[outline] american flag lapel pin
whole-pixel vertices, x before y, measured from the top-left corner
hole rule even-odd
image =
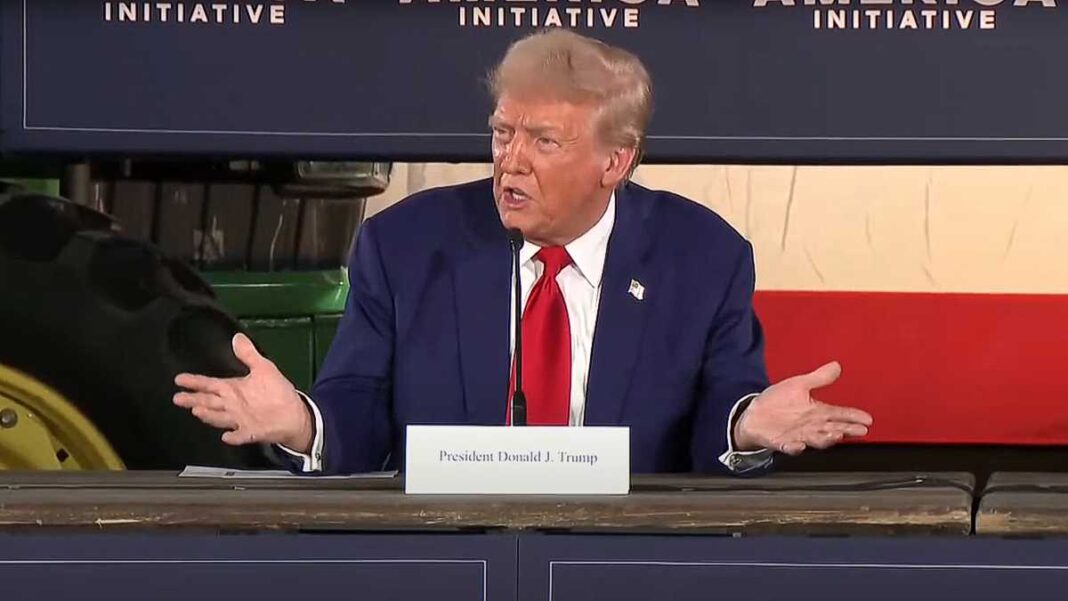
[[[632,279],[629,288],[628,293],[632,296],[639,301],[643,301],[645,293],[645,288],[639,281]]]

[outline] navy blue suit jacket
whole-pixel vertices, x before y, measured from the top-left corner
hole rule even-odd
[[[311,395],[323,414],[325,433],[323,459],[325,472],[355,472],[402,467],[406,424],[504,425],[510,360],[510,249],[494,203],[490,179],[416,194],[367,220],[360,230],[349,265],[350,294],[344,316]],[[625,425],[631,427],[631,468],[634,473],[723,470],[718,457],[726,451],[728,414],[739,398],[766,388],[762,330],[752,308],[754,269],[751,246],[714,212],[678,196],[629,183],[617,190],[615,223],[608,246],[588,380],[585,425]],[[645,286],[644,301],[628,293],[633,279]]]

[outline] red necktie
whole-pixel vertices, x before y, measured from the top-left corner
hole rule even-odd
[[[573,262],[564,247],[548,247],[540,250],[534,257],[544,264],[543,274],[532,289],[524,311],[522,323],[523,361],[523,386],[527,401],[527,421],[529,425],[568,425],[570,412],[571,346],[570,324],[564,299],[556,279],[561,270]],[[514,374],[509,390],[514,390]]]

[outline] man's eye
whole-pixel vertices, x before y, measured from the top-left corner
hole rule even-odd
[[[548,149],[559,147],[559,143],[554,139],[546,137],[539,137],[536,142],[541,146]]]

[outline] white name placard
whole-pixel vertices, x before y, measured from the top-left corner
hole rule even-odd
[[[629,427],[566,427],[446,426],[407,426],[406,446],[405,493],[410,494],[476,494],[617,495],[629,493],[630,475]]]

